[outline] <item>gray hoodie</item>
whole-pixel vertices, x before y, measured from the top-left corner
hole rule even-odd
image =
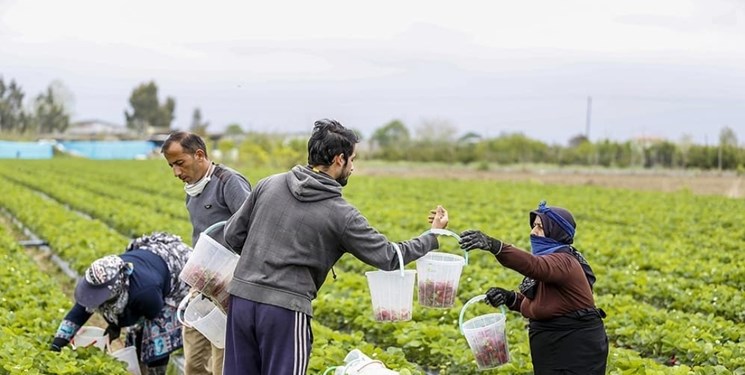
[[[285,308],[312,316],[311,304],[331,268],[346,251],[365,263],[384,270],[398,269],[398,259],[392,243],[369,224],[366,218],[343,198],[341,184],[323,173],[317,173],[306,167],[296,166],[288,172],[271,176],[260,181],[252,193],[239,210],[228,221],[225,228],[225,242],[241,255],[229,288],[231,294],[253,301]],[[399,244],[406,264],[439,247],[435,234],[427,234]]]

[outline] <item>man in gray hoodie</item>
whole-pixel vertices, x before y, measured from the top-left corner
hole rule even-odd
[[[225,228],[225,242],[241,255],[229,288],[231,296],[228,312],[224,369],[226,375],[244,374],[271,375],[305,374],[311,349],[311,303],[332,267],[346,251],[365,263],[386,270],[399,269],[399,264],[393,243],[371,226],[363,215],[342,197],[342,190],[354,169],[358,136],[335,120],[316,120],[308,146],[308,166],[294,166],[289,172],[271,176],[260,181],[244,204],[228,221]],[[436,235],[427,234],[398,243],[406,264],[439,247]],[[439,205],[428,217],[433,229],[441,229],[447,226],[448,219],[446,210]]]

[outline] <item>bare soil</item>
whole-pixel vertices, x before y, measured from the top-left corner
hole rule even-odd
[[[745,198],[745,177],[729,172],[632,170],[614,170],[604,169],[590,170],[530,167],[520,168],[504,168],[485,170],[462,167],[407,165],[365,165],[354,171],[360,175],[377,176],[394,176],[442,178],[470,180],[468,179],[519,181],[532,181],[546,184],[583,185],[651,191],[673,192],[686,190],[698,195],[718,195],[733,198]]]

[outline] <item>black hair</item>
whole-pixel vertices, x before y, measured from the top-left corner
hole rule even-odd
[[[182,131],[176,131],[169,134],[169,135],[161,147],[161,153],[163,153],[169,148],[172,143],[177,142],[180,144],[184,152],[193,155],[200,149],[204,152],[205,158],[209,159],[205,142],[199,135],[190,132]]]
[[[333,163],[333,159],[336,155],[343,154],[346,162],[353,153],[355,146],[359,141],[358,137],[352,130],[345,128],[342,124],[335,120],[327,119],[322,119],[315,122],[311,137],[308,142],[308,164],[312,166],[317,165],[329,166]]]

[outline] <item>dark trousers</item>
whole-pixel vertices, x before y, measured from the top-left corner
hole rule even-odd
[[[227,316],[226,339],[223,374],[228,375],[248,374],[255,375],[302,375],[306,373],[312,343],[311,318],[305,314],[275,306],[259,303],[231,295]]]
[[[608,341],[602,319],[598,316],[589,315],[580,318],[568,317],[557,318],[547,321],[531,321],[529,327],[529,337],[532,361],[535,375],[605,375],[609,348]]]

